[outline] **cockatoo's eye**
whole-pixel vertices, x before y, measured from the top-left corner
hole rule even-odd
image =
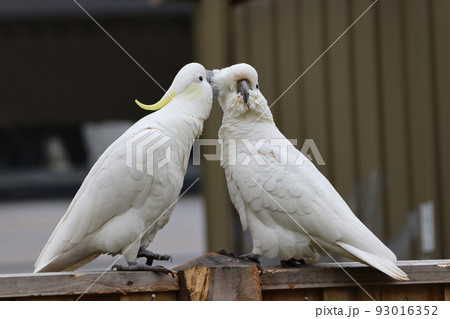
[[[259,89],[259,84],[256,84],[256,89]]]
[[[202,82],[204,78],[202,74],[200,73],[196,73],[198,74],[194,75],[193,81],[198,83]]]

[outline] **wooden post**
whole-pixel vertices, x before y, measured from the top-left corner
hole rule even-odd
[[[208,253],[181,266],[176,269],[179,279],[180,287],[179,300],[200,301],[211,301],[254,300],[262,300],[259,276],[259,271],[255,263],[225,256],[214,253]]]

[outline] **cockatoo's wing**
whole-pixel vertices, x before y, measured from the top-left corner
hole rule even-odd
[[[313,258],[312,246],[322,253],[320,246],[330,252],[334,252],[366,263],[397,279],[406,280],[407,276],[395,265],[396,257],[353,213],[345,202],[329,182],[305,156],[292,146],[288,147],[288,165],[282,165],[281,147],[265,143],[258,151],[266,166],[253,159],[246,165],[239,165],[249,155],[242,153],[237,155],[237,164],[226,167],[226,175],[232,200],[239,213],[244,230],[248,226],[251,230],[255,248],[259,247],[260,251],[273,258],[278,254],[282,257],[300,255]],[[280,134],[279,138],[285,138]]]
[[[114,217],[124,214],[132,208],[139,208],[143,206],[145,201],[151,194],[153,183],[153,176],[146,174],[126,165],[126,145],[129,134],[125,133],[106,150],[94,165],[82,184],[79,190],[72,201],[67,211],[55,229],[35,264],[36,272],[45,267],[59,255],[68,251],[78,244],[87,236],[97,231],[110,220]],[[160,135],[164,135],[160,130],[146,129],[149,135],[156,132]],[[91,257],[91,253],[86,249],[86,256],[80,256],[80,260]],[[143,160],[144,157],[136,156],[135,161]],[[97,255],[103,253],[98,251]]]

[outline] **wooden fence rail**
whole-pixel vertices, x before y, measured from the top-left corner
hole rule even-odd
[[[175,276],[143,272],[111,272],[22,274],[0,275],[0,300],[174,300],[329,300],[408,300],[412,301],[445,300],[450,301],[450,260],[403,261],[398,264],[410,276],[410,281],[406,282],[395,281],[376,270],[354,262],[335,264],[326,264],[306,265],[299,268],[287,269],[275,266],[263,268],[262,275],[254,263],[210,253],[189,262],[175,269]]]

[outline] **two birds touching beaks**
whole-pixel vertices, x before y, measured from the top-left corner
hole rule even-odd
[[[181,190],[193,141],[199,138],[211,110],[213,98],[217,98],[224,113],[219,133],[223,149],[221,165],[225,172],[230,197],[239,215],[243,230],[249,229],[253,242],[252,257],[262,255],[272,258],[279,256],[285,266],[298,264],[300,260],[316,263],[322,254],[335,253],[371,266],[398,280],[408,280],[407,276],[396,264],[396,257],[354,214],[332,185],[304,155],[291,144],[275,125],[268,103],[259,89],[258,74],[252,66],[242,63],[218,70],[208,71],[199,63],[190,63],[179,71],[170,87],[159,102],[153,105],[146,105],[136,101],[143,108],[154,111],[137,122],[108,147],[91,169],[61,220],[35,263],[35,272],[72,271],[103,254],[123,255],[129,266],[114,265],[117,270],[148,270],[170,273],[167,268],[152,265],[153,259],[168,260],[169,256],[161,256],[146,250],[158,231],[167,223]],[[127,165],[132,141],[146,141],[147,155],[135,156],[133,165]],[[135,168],[165,162],[150,173]],[[137,257],[147,257],[147,264],[138,263]],[[158,147],[163,140],[165,148]]]

